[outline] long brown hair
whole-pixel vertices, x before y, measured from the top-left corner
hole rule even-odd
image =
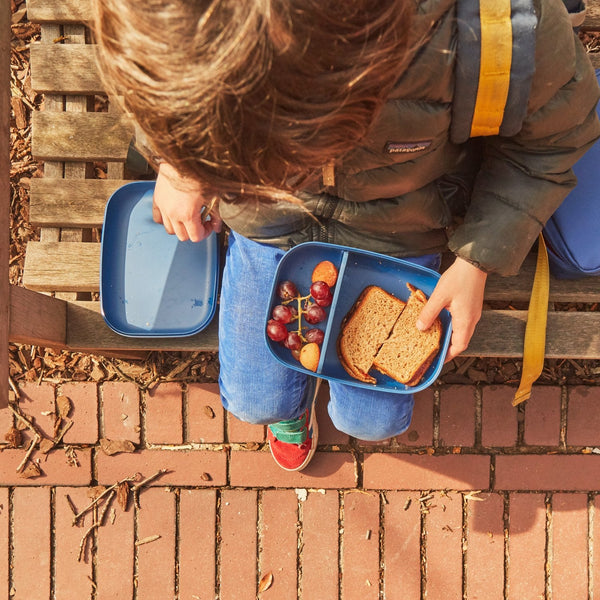
[[[121,97],[125,109],[131,113],[151,143],[151,150],[183,173],[221,191],[267,193],[278,189],[292,192],[330,160],[338,158],[361,143],[395,81],[401,74],[413,4],[410,0],[147,0],[95,0],[95,32],[102,72],[110,92]]]

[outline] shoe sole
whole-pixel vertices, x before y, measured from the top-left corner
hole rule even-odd
[[[310,431],[311,427],[313,432],[311,449],[303,463],[299,466],[292,469],[284,467],[275,461],[281,469],[290,472],[295,472],[303,470],[309,463],[316,452],[318,439],[318,422],[316,418],[315,409],[317,396],[322,382],[322,378],[317,378],[311,406],[311,418],[308,426]]]

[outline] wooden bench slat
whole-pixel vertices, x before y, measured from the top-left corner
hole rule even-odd
[[[32,113],[32,152],[35,159],[49,161],[76,161],[80,162],[103,161],[125,161],[134,132],[133,124],[125,115],[109,113],[74,113],[45,111]]]
[[[124,180],[106,180],[42,178],[31,180],[30,197],[30,223],[35,226],[68,227],[102,227],[104,211],[107,200],[116,189],[130,181]]]
[[[553,312],[548,314],[546,349],[546,358],[556,358],[597,359],[600,354],[600,312]],[[527,316],[527,311],[493,311],[489,310],[484,312],[467,350],[462,355],[467,356],[521,357]]]
[[[54,291],[64,292],[69,291],[80,292],[99,291],[99,281],[100,243],[70,242],[33,242],[29,241],[27,247],[23,275],[23,286],[33,290],[49,292]]]
[[[35,23],[76,23],[89,22],[93,19],[92,12],[92,5],[91,0],[27,0],[27,10],[28,20]]]
[[[95,45],[87,44],[31,44],[31,81],[33,89],[41,93],[90,95],[105,93],[98,67],[95,60]]]
[[[218,313],[212,320],[206,329],[192,336],[176,338],[131,338],[119,335],[108,327],[100,313],[100,302],[69,302],[67,308],[67,346],[73,350],[97,352],[127,349],[144,350],[163,350],[218,351]]]

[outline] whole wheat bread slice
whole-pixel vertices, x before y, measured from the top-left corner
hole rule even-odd
[[[367,383],[376,383],[376,379],[368,373],[372,366],[374,357],[382,344],[388,337],[394,325],[405,306],[404,302],[377,286],[368,286],[362,292],[350,311],[341,323],[341,332],[337,341],[337,349],[340,362],[348,373],[354,378]]]
[[[397,320],[389,337],[382,345],[374,358],[373,365],[376,369],[399,382],[409,386],[416,385],[421,379],[433,361],[440,347],[442,331],[441,321],[437,319],[427,331],[419,331],[415,326],[420,313],[427,300],[425,294],[408,283],[411,294],[404,310]]]

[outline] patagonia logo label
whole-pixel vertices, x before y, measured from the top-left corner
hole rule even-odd
[[[413,153],[422,151],[428,148],[431,144],[431,139],[426,141],[406,142],[400,142],[388,141],[385,146],[385,152],[389,154],[402,153]]]

